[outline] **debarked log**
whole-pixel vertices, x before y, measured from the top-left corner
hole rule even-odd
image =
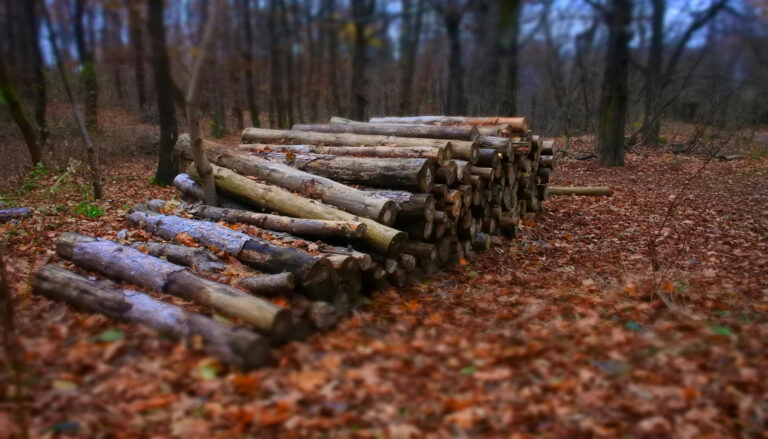
[[[249,330],[231,327],[200,314],[186,311],[179,307],[159,301],[146,294],[136,291],[118,288],[109,281],[93,280],[56,266],[48,265],[38,270],[34,280],[33,291],[54,300],[60,300],[85,311],[103,314],[114,319],[144,325],[176,338],[184,340],[201,337],[205,351],[240,369],[248,370],[265,364],[269,358],[269,342],[267,338]]]
[[[25,207],[19,207],[21,208],[0,209],[0,223],[4,223],[15,219],[17,220],[27,218],[31,216],[33,212],[31,208]]]
[[[238,148],[242,150],[262,152],[290,152],[298,154],[314,154],[355,157],[398,158],[425,158],[434,160],[439,166],[452,157],[452,147],[450,143],[440,147],[424,146],[402,147],[380,146],[332,146],[265,144],[241,144]]]
[[[214,247],[261,271],[272,273],[287,271],[294,275],[299,286],[308,296],[320,299],[330,297],[338,285],[338,280],[331,264],[327,259],[310,255],[295,249],[278,246],[266,240],[235,231],[212,222],[144,212],[136,211],[125,217],[131,225],[142,228],[169,241],[177,240],[180,234],[185,234],[200,244],[208,248]]]
[[[290,328],[290,314],[283,308],[230,286],[218,283],[202,277],[183,267],[143,253],[138,250],[109,241],[97,239],[73,233],[65,233],[58,238],[56,245],[56,251],[58,255],[86,269],[98,272],[112,279],[126,281],[214,308],[223,314],[243,320],[258,329],[279,337],[285,336]]]

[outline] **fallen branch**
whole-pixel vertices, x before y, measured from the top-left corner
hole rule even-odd
[[[586,196],[609,196],[613,194],[613,189],[606,187],[568,187],[548,186],[548,194],[551,196],[569,195]]]

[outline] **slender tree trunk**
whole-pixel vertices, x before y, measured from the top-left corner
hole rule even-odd
[[[14,120],[21,131],[27,145],[33,164],[36,164],[42,161],[42,151],[38,139],[36,131],[27,117],[16,93],[15,87],[11,82],[7,69],[4,63],[4,57],[0,56],[0,95],[5,101]]]
[[[665,0],[652,0],[652,22],[651,41],[649,49],[648,62],[646,67],[645,82],[644,112],[643,121],[644,130],[642,137],[645,144],[652,147],[658,147],[661,124],[660,116],[657,112],[658,102],[660,91],[660,81],[662,72],[664,33],[664,24],[667,6]]]
[[[517,113],[518,69],[519,65],[518,56],[518,43],[520,24],[521,0],[506,0],[501,3],[499,27],[501,37],[498,42],[501,62],[501,66],[496,79],[497,89],[500,94],[498,114],[514,117]]]
[[[39,132],[39,143],[41,148],[45,146],[48,134],[47,129],[46,113],[47,105],[47,85],[45,79],[45,69],[41,52],[39,38],[40,21],[36,9],[36,2],[30,1],[24,3],[25,7],[26,25],[31,44],[32,56],[32,66],[34,70],[34,87],[35,103],[34,108],[35,117]]]
[[[173,81],[171,75],[166,44],[163,14],[163,0],[148,0],[149,7],[148,26],[151,42],[153,68],[160,126],[159,153],[158,167],[155,176],[156,181],[161,184],[170,184],[177,173],[172,158],[172,150],[177,138],[177,126],[173,96]]]
[[[329,62],[328,66],[330,74],[330,84],[332,96],[332,101],[333,107],[330,112],[335,115],[341,112],[343,107],[342,108],[339,82],[337,69],[339,65],[339,46],[338,29],[334,26],[329,32],[328,44],[329,58]],[[325,0],[329,3],[328,19],[332,18],[335,12],[335,0]]]
[[[353,62],[352,66],[351,89],[351,94],[353,101],[353,107],[352,118],[356,120],[365,120],[366,116],[366,107],[368,103],[366,96],[367,83],[366,79],[367,55],[367,39],[365,32],[374,10],[376,4],[375,0],[352,0],[352,8],[354,32]]]
[[[98,83],[96,75],[95,62],[92,51],[88,48],[85,35],[85,30],[83,21],[86,7],[85,0],[75,0],[74,25],[74,34],[79,61],[81,65],[81,72],[80,76],[85,95],[85,116],[86,126],[90,129],[98,129]]]
[[[412,0],[402,0],[403,17],[403,26],[401,38],[400,87],[399,113],[404,116],[412,112],[413,83],[415,72],[416,60],[420,39],[421,27],[424,5],[424,0],[417,0],[416,10],[414,11],[412,7]]]
[[[144,63],[145,59],[141,19],[142,5],[142,1],[132,0],[126,0],[127,4],[129,19],[129,28],[131,44],[133,48],[134,66],[134,73],[136,85],[139,108],[142,112],[146,110],[147,104],[145,77],[145,67]]]
[[[283,127],[281,124],[282,120],[283,106],[280,82],[280,61],[279,46],[276,21],[277,19],[277,0],[270,0],[269,5],[268,26],[270,46],[270,128]]]
[[[444,23],[448,37],[450,50],[449,59],[449,74],[446,95],[446,114],[451,115],[465,115],[467,110],[466,97],[464,87],[464,69],[462,61],[462,55],[460,37],[460,24],[463,14],[457,10],[447,9],[443,15]]]
[[[611,0],[609,9],[605,12],[605,18],[609,29],[608,44],[601,96],[598,130],[599,160],[602,165],[609,166],[624,166],[625,127],[628,104],[629,44],[631,33],[629,27],[631,23],[633,2],[629,0]]]
[[[260,127],[259,114],[255,92],[253,68],[253,33],[251,21],[250,6],[250,0],[238,0],[240,7],[240,13],[242,17],[245,40],[245,48],[243,52],[243,58],[246,65],[244,73],[245,78],[246,96],[247,103],[251,118],[251,125],[254,127]]]

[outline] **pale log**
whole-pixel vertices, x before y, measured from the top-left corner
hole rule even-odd
[[[130,244],[133,248],[156,257],[164,257],[170,262],[192,268],[194,270],[200,272],[214,272],[224,270],[228,265],[223,262],[214,254],[210,251],[204,248],[198,248],[168,243],[152,242],[135,242]]]
[[[555,142],[551,140],[545,140],[542,142],[541,155],[546,156],[554,156],[555,148]]]
[[[25,207],[16,208],[6,209],[0,210],[0,223],[4,223],[9,221],[27,218],[31,216],[33,212],[31,208]]]
[[[125,217],[130,224],[146,230],[169,241],[177,240],[179,234],[185,234],[200,244],[208,248],[212,247],[225,252],[246,264],[265,272],[276,273],[287,271],[294,275],[300,288],[311,296],[321,299],[330,296],[339,282],[328,259],[313,256],[292,248],[281,247],[266,240],[235,231],[212,222],[136,211]]]
[[[464,125],[477,126],[500,125],[509,125],[509,128],[515,132],[524,133],[528,132],[528,125],[526,117],[501,117],[497,116],[487,117],[445,116],[411,116],[409,117],[374,117],[369,120],[372,123],[392,123],[399,124],[403,123],[412,124],[450,125]]]
[[[450,141],[446,139],[429,139],[391,136],[342,133],[325,133],[305,131],[281,130],[254,128],[246,128],[242,133],[242,142],[247,143],[264,143],[268,144],[275,143],[356,146],[384,145],[395,146],[418,146],[445,147]]]
[[[455,140],[471,140],[477,135],[477,131],[469,126],[449,126],[389,124],[380,124],[359,122],[352,124],[318,124],[312,125],[296,124],[291,128],[296,131],[309,131],[329,133],[349,133],[356,134],[424,138],[448,139]]]
[[[282,188],[259,183],[225,168],[214,166],[214,176],[217,185],[223,192],[270,210],[283,214],[295,217],[329,220],[352,221],[362,222],[368,226],[363,240],[372,247],[383,253],[392,254],[398,253],[407,235],[370,219],[356,216],[315,200],[311,200],[294,194]],[[391,200],[382,200],[387,202]]]
[[[183,200],[191,202],[203,202],[203,190],[201,185],[196,182],[187,174],[181,173],[174,178],[173,184],[181,196],[179,197]],[[225,196],[217,195],[218,205],[222,207],[238,209],[244,210],[248,210],[248,206]]]
[[[553,168],[554,160],[553,156],[543,156],[543,154],[540,158],[539,163],[541,167],[548,168]]]
[[[238,149],[259,152],[291,152],[301,154],[314,154],[357,157],[398,158],[424,158],[433,159],[439,166],[452,157],[452,147],[450,143],[443,147],[422,146],[404,147],[378,146],[332,146],[265,144],[247,144],[239,145]]]
[[[488,136],[479,136],[476,141],[481,149],[490,149],[502,154],[504,158],[511,158],[514,153],[510,139],[506,137]]]
[[[113,279],[129,282],[211,307],[228,316],[241,319],[259,329],[279,337],[285,336],[290,326],[290,316],[287,310],[264,300],[245,293],[235,288],[206,279],[183,267],[143,253],[135,249],[109,241],[96,239],[70,232],[60,236],[56,244],[56,254],[88,270],[95,271]]]
[[[397,215],[398,219],[409,218],[422,218],[427,220],[431,220],[434,214],[435,208],[435,200],[433,194],[423,193],[413,193],[395,190],[375,189],[362,189],[383,198],[390,200],[396,204],[397,208]]]
[[[265,364],[269,358],[269,341],[264,337],[254,332],[229,326],[197,313],[186,311],[179,307],[161,302],[146,294],[136,291],[118,288],[109,281],[93,280],[56,266],[48,265],[39,269],[35,276],[33,287],[34,293],[56,300],[62,301],[85,311],[102,314],[114,319],[143,325],[178,339],[190,340],[194,337],[201,337],[205,351],[240,369],[248,370]]]

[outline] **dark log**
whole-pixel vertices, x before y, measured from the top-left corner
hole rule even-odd
[[[509,159],[513,157],[514,151],[512,144],[509,138],[505,137],[489,136],[481,136],[476,139],[476,141],[481,149],[490,149],[502,155],[504,159]],[[482,159],[482,152],[481,154],[481,161]]]
[[[48,265],[38,270],[33,285],[33,291],[50,299],[63,301],[85,311],[103,314],[114,319],[148,326],[160,332],[182,340],[191,340],[195,337],[201,337],[205,351],[240,369],[248,370],[265,364],[269,358],[269,343],[267,339],[251,331],[231,327],[202,315],[186,311],[179,307],[161,302],[141,292],[118,288],[109,281],[92,280],[59,267]]]
[[[445,184],[449,186],[454,184],[457,179],[457,165],[453,160],[449,160],[444,163],[436,168],[436,182]]]
[[[438,256],[437,251],[437,247],[433,244],[415,241],[410,240],[406,243],[404,247],[404,251],[409,254],[416,256],[419,260],[437,260]]]
[[[449,143],[444,147],[422,146],[403,147],[379,146],[334,146],[300,145],[262,144],[247,144],[239,145],[238,149],[260,152],[280,152],[284,153],[291,152],[297,154],[313,154],[358,157],[397,158],[418,158],[433,159],[439,166],[452,158],[452,147]]]
[[[351,255],[334,254],[327,257],[333,265],[340,280],[340,283],[346,286],[350,294],[355,295],[359,293],[362,287],[362,272],[359,264],[356,258]]]
[[[394,202],[397,207],[397,215],[398,219],[411,218],[422,218],[426,220],[431,220],[434,214],[435,208],[435,200],[432,194],[413,193],[402,191],[378,189],[363,189],[378,196]]]
[[[553,156],[541,156],[540,159],[539,164],[541,167],[548,168],[553,168],[554,159]]]
[[[476,166],[481,167],[487,167],[495,169],[501,167],[501,160],[500,153],[493,149],[489,149],[481,148],[479,151],[479,158],[477,162]]]
[[[250,295],[230,286],[217,283],[195,274],[183,267],[143,253],[135,249],[104,240],[99,240],[74,233],[65,233],[58,238],[56,245],[56,254],[86,269],[98,272],[112,279],[130,282],[204,305],[209,306],[226,315],[244,320],[258,329],[279,337],[285,336],[290,326],[290,316],[287,310],[262,299]]]
[[[398,256],[398,267],[401,268],[407,272],[410,272],[416,265],[416,257],[409,254],[404,253]]]
[[[401,268],[399,268],[392,273],[387,276],[387,279],[391,285],[402,288],[408,285],[409,275],[408,277],[408,272]]]
[[[257,276],[251,276],[240,279],[236,281],[236,285],[247,290],[251,293],[260,296],[270,297],[274,296],[283,295],[292,291],[295,289],[295,282],[293,274],[287,272],[283,273]]]
[[[545,184],[549,183],[550,179],[551,169],[543,167],[540,167],[537,171],[537,175],[539,184]]]
[[[491,238],[488,234],[484,233],[475,233],[472,239],[472,249],[477,252],[483,252],[489,250],[491,245]]]
[[[179,193],[182,200],[190,202],[203,202],[203,190],[201,185],[196,182],[187,174],[182,173],[176,176],[173,181],[173,184]],[[218,205],[225,208],[230,208],[244,210],[248,210],[251,208],[246,204],[222,195],[218,193]]]
[[[404,220],[394,226],[408,233],[410,239],[417,240],[429,240],[433,234],[434,228],[434,223],[432,219],[428,221],[424,220],[413,219],[411,220]]]
[[[613,189],[606,187],[572,187],[550,186],[548,188],[548,195],[553,196],[571,195],[582,196],[609,196],[613,194]]]
[[[342,157],[326,155],[303,154],[290,156],[282,153],[252,153],[253,158],[261,158],[267,163],[283,164],[314,175],[328,178],[346,184],[365,185],[370,187],[392,189],[402,189],[425,193],[429,192],[434,184],[435,174],[435,168],[434,161],[427,159],[404,159]]]
[[[542,142],[541,155],[546,156],[554,156],[555,150],[555,142],[551,140],[545,140]]]
[[[224,251],[244,263],[267,273],[277,273],[288,271],[294,275],[300,288],[311,297],[321,299],[329,297],[335,290],[339,282],[331,264],[327,259],[313,256],[292,248],[285,248],[274,244],[266,240],[241,233],[211,222],[143,212],[134,212],[126,216],[127,221],[134,226],[140,227],[169,241],[177,240],[178,235],[185,234],[200,244],[209,248],[214,247],[220,251]]]
[[[464,184],[470,184],[471,168],[472,165],[469,162],[461,160],[454,160],[457,166],[457,179],[456,177],[457,182]]]

